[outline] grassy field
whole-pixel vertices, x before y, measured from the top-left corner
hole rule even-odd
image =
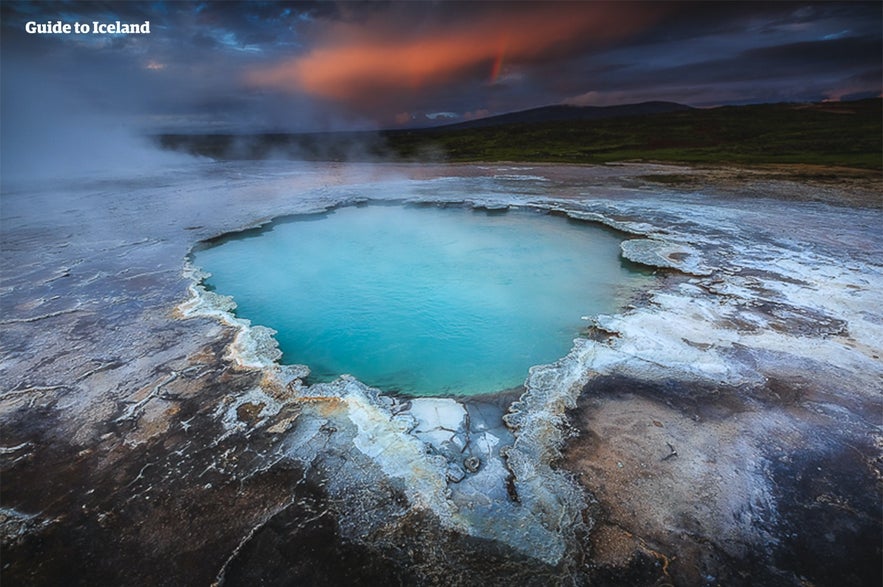
[[[512,123],[488,128],[396,130],[377,132],[347,133],[236,135],[163,135],[158,138],[164,147],[220,158],[261,158],[270,156],[311,160],[367,160],[378,158],[417,161],[429,160],[455,162],[500,161],[575,163],[604,163],[616,161],[650,161],[702,164],[800,164],[883,170],[883,99],[872,99],[853,102],[808,104],[775,104],[724,107],[683,112],[588,121],[533,123]]]

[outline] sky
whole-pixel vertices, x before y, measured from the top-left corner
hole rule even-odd
[[[33,128],[50,133],[53,124],[70,125],[73,119],[85,129],[112,119],[116,125],[145,132],[227,132],[352,130],[430,126],[553,104],[605,106],[663,99],[699,107],[763,102],[841,100],[880,96],[883,64],[883,2],[480,2],[17,2],[6,0],[0,6],[0,87],[3,124],[14,127],[3,137],[9,141]],[[150,34],[28,34],[27,23],[150,23]]]

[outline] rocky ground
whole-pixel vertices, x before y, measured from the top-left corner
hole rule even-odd
[[[881,581],[883,325],[879,176],[827,170],[700,170],[667,166],[293,166],[289,164],[203,164],[141,177],[4,187],[2,207],[2,362],[0,366],[0,521],[3,584],[202,584],[609,585],[670,584],[871,585]],[[285,215],[369,199],[504,209],[515,206],[607,225],[623,232],[625,259],[657,270],[657,280],[617,316],[593,316],[571,353],[553,365],[534,367],[521,390],[466,400],[384,397],[351,378],[310,386],[305,369],[279,366],[269,333],[232,316],[229,301],[200,289],[186,254],[199,241]]]

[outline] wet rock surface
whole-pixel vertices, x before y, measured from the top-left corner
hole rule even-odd
[[[764,199],[762,177],[738,198],[738,182],[661,187],[646,176],[685,171],[661,166],[557,167],[307,166],[206,163],[152,177],[4,188],[2,223],[0,450],[2,574],[3,584],[587,584],[600,585],[681,584],[867,585],[880,583],[881,423],[881,242],[874,208],[829,205],[837,190],[828,184],[817,199],[810,184],[777,182]],[[504,210],[514,206],[602,223],[624,233],[626,257],[657,268],[658,281],[619,315],[587,317],[587,332],[557,364],[533,367],[522,390],[467,400],[387,397],[347,376],[328,384],[308,385],[306,367],[279,367],[271,333],[234,317],[230,300],[200,289],[184,258],[199,241],[283,216],[368,199]]]
[[[676,584],[785,585],[805,583],[871,585],[880,574],[879,530],[879,480],[874,472],[879,452],[867,435],[869,423],[876,418],[866,404],[862,423],[840,414],[821,418],[811,407],[826,394],[818,389],[805,388],[799,401],[770,395],[770,386],[752,390],[718,388],[690,389],[673,381],[653,385],[623,377],[603,377],[584,391],[571,417],[584,432],[570,442],[566,454],[567,467],[579,472],[581,483],[598,498],[597,525],[591,539],[593,562],[600,572],[650,558],[653,562],[650,580]]]

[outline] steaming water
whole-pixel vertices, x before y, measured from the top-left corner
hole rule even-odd
[[[284,363],[309,365],[315,381],[328,381],[345,372],[384,390],[417,395],[482,394],[522,385],[530,366],[554,361],[566,354],[585,323],[581,316],[616,311],[626,296],[648,278],[624,267],[619,258],[619,238],[602,228],[529,212],[490,213],[461,209],[366,206],[341,208],[324,215],[301,216],[235,237],[194,253],[194,263],[212,274],[206,285],[235,298],[238,316],[277,330]]]

